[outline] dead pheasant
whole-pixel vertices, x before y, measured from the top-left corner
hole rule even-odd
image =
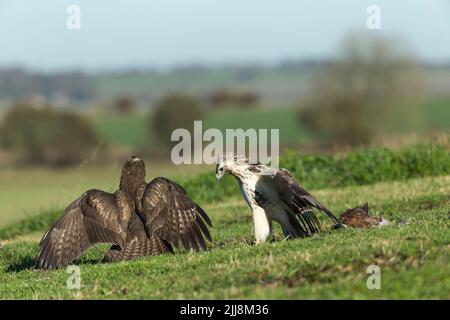
[[[369,215],[368,203],[366,203],[362,206],[359,206],[352,209],[348,209],[348,210],[341,214],[340,219],[339,217],[340,222],[349,227],[358,228],[367,228],[373,226],[379,226],[388,225],[389,221],[381,217],[373,217]]]

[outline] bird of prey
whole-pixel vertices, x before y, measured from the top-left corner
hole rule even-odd
[[[80,256],[89,248],[98,243],[108,243],[112,245],[104,258],[105,262],[127,260],[137,257],[173,252],[172,246],[197,250],[206,249],[205,237],[211,242],[211,238],[207,225],[211,226],[211,221],[202,208],[190,199],[182,187],[166,178],[159,177],[146,184],[145,179],[146,172],[144,163],[139,157],[132,157],[123,165],[119,189],[113,194],[98,190],[89,190],[69,205],[62,216],[48,230],[44,235],[40,243],[40,249],[37,257],[36,266],[44,269],[52,269],[67,265]]]
[[[286,238],[305,237],[321,230],[320,224],[312,209],[318,209],[327,215],[334,223],[334,228],[341,227],[340,223],[330,210],[304,189],[296,182],[288,170],[280,169],[273,171],[267,166],[260,164],[250,164],[246,157],[233,154],[227,154],[218,158],[216,166],[216,177],[218,181],[224,175],[229,174],[237,178],[241,193],[253,213],[254,235],[256,244],[265,242],[272,232],[272,221],[279,222]]]

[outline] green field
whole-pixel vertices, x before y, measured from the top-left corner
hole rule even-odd
[[[34,215],[39,212],[64,207],[73,200],[89,189],[95,188],[111,192],[117,189],[122,163],[116,162],[105,166],[93,165],[83,165],[76,167],[57,170],[46,168],[32,168],[0,169],[0,227],[25,217]],[[187,166],[183,167],[146,161],[148,178],[160,175],[171,177],[189,176],[206,169],[200,166]]]
[[[224,132],[228,128],[237,128],[248,129],[252,128],[257,129],[279,129],[280,141],[281,145],[298,145],[301,141],[302,143],[310,141],[312,137],[310,132],[305,129],[300,127],[297,122],[296,110],[288,108],[281,108],[277,109],[267,109],[255,111],[256,110],[241,110],[229,109],[213,113],[205,120],[205,128],[216,128]]]
[[[239,128],[246,129],[250,128],[261,129],[280,129],[280,143],[287,145],[297,144],[301,142],[309,141],[311,135],[297,125],[295,115],[295,110],[282,108],[280,109],[256,110],[244,110],[228,109],[217,111],[212,113],[204,120],[203,129],[214,128],[220,129],[224,133],[226,128]],[[131,147],[147,147],[153,145],[149,128],[150,117],[144,113],[139,115],[121,116],[112,116],[102,117],[95,121],[95,126],[98,133],[105,141],[112,145],[117,145]]]
[[[259,109],[247,110],[231,109],[219,110],[210,112],[204,122],[204,130],[208,128],[216,128],[223,130],[230,128],[280,129],[280,143],[283,145],[298,145],[310,142],[315,138],[313,134],[306,129],[301,127],[297,121],[297,112],[295,108],[281,107],[283,108]],[[146,114],[139,115],[119,116],[103,116],[95,121],[95,125],[100,136],[112,145],[117,145],[131,147],[147,147],[153,145],[149,130],[150,117]],[[421,133],[438,130],[446,130],[450,129],[450,100],[446,99],[432,99],[424,103],[420,108],[420,115],[415,128],[405,128],[401,124],[395,125],[389,130],[393,133],[399,133],[410,132]]]
[[[148,179],[158,175],[171,177],[183,185],[191,197],[207,211],[213,223],[212,233],[213,241],[205,253],[182,252],[112,264],[98,263],[108,246],[99,244],[74,263],[81,267],[82,289],[70,291],[66,285],[68,275],[65,269],[50,271],[37,270],[33,267],[39,241],[48,226],[61,215],[65,206],[87,189],[96,188],[112,191],[117,188],[120,162],[101,167],[83,166],[72,169],[56,170],[26,168],[0,171],[2,183],[0,209],[0,299],[129,299],[195,299],[200,298],[235,299],[314,299],[318,298],[335,299],[450,299],[450,275],[448,265],[450,258],[449,210],[450,206],[450,155],[448,145],[428,144],[393,150],[384,148],[352,151],[344,155],[301,155],[295,151],[286,152],[280,159],[282,166],[288,168],[299,181],[337,215],[347,209],[368,201],[371,215],[386,217],[392,224],[381,228],[377,227],[363,230],[347,229],[324,232],[306,239],[284,240],[279,226],[275,224],[275,233],[270,242],[262,245],[253,245],[251,213],[239,193],[236,183],[232,177],[226,177],[219,183],[215,180],[212,167],[158,165],[147,161]],[[377,265],[381,271],[381,290],[367,289],[367,267]],[[321,217],[327,227],[330,223]]]
[[[450,260],[450,240],[448,210],[450,203],[450,175],[441,177],[414,179],[407,182],[395,182],[381,183],[369,186],[319,190],[314,193],[336,212],[340,212],[348,207],[368,201],[373,215],[381,215],[391,220],[392,224],[386,227],[363,230],[349,229],[325,233],[306,239],[283,241],[280,236],[280,229],[276,229],[275,241],[261,245],[252,245],[251,215],[243,200],[237,197],[221,202],[203,204],[213,221],[212,233],[214,241],[207,252],[199,253],[180,252],[175,255],[165,255],[112,264],[97,263],[106,249],[104,245],[94,248],[76,263],[81,266],[82,290],[70,290],[66,288],[67,270],[48,271],[34,270],[32,266],[39,238],[44,230],[39,228],[3,242],[0,252],[0,298],[54,299],[127,298],[149,299],[242,298],[254,299],[258,298],[305,299],[323,298],[414,299],[431,298],[450,299],[450,278],[448,264]],[[381,267],[381,290],[369,290],[366,286],[368,266],[373,264]]]
[[[423,124],[425,129],[446,129],[450,128],[450,101],[445,99],[440,99],[438,100],[434,100],[430,101],[424,105],[423,109]]]
[[[103,116],[95,121],[95,127],[99,136],[105,140],[108,144],[131,147],[143,147],[147,145],[147,142],[151,140],[149,134],[149,127],[148,122],[150,121],[147,115],[134,114],[136,115],[124,116],[109,116],[103,117]]]

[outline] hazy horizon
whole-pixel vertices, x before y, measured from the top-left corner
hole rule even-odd
[[[30,3],[24,0],[0,0],[0,36],[2,49],[0,53],[0,68],[18,67],[42,71],[80,70],[90,72],[133,69],[165,69],[183,65],[203,64],[208,65],[241,64],[275,64],[284,60],[317,59],[331,58],[335,55],[338,44],[347,33],[354,31],[374,33],[403,38],[421,61],[429,63],[450,62],[450,3],[444,0],[424,1],[388,1],[344,0],[334,4],[321,0],[314,2],[283,0],[275,2],[267,0],[248,0],[242,3],[237,0],[219,1],[193,0],[188,3],[180,0],[171,0],[147,2],[132,1],[112,3],[102,0],[93,2],[87,0],[54,2],[49,0]],[[382,12],[382,31],[368,31],[366,27],[366,8],[372,4],[380,5]],[[75,3],[81,7],[81,30],[71,31],[66,28],[67,6]]]

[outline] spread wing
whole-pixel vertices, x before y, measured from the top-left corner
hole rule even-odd
[[[40,243],[40,249],[38,254],[36,263],[37,267],[45,269],[52,269],[67,265],[85,252],[88,248],[97,243],[109,243],[123,246],[126,238],[126,231],[129,219],[126,215],[126,211],[119,208],[120,202],[120,190],[116,194],[112,194],[97,190],[90,190],[80,197],[67,207],[62,217],[54,223],[44,235]]]
[[[144,224],[137,214],[133,214],[130,220],[127,233],[126,243],[123,249],[118,245],[113,245],[104,257],[104,261],[109,262],[125,260],[130,260],[137,257],[162,254],[168,252],[173,252],[171,245],[166,241],[160,238],[155,234],[153,234],[148,238],[145,231]]]
[[[205,237],[211,242],[211,237],[207,225],[211,226],[211,222],[208,216],[203,209],[190,199],[183,188],[177,184],[165,178],[156,178],[147,185],[143,194],[141,202],[141,206],[138,210],[139,215],[144,222],[145,230],[150,240],[153,234],[179,248],[180,244],[187,250],[192,249],[197,250],[206,249]]]
[[[263,176],[262,181],[272,186],[277,192],[281,199],[298,217],[303,230],[311,234],[320,231],[320,224],[312,209],[315,208],[321,211],[331,218],[336,225],[340,225],[338,220],[329,209],[328,209],[313,196],[299,185],[294,179],[288,170],[284,169],[280,169],[273,177],[269,176]]]

